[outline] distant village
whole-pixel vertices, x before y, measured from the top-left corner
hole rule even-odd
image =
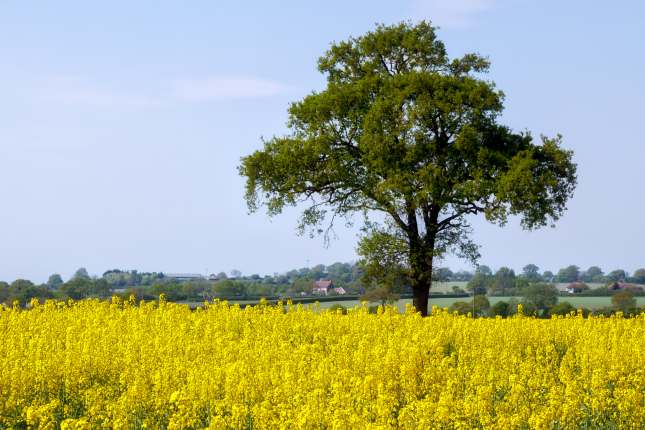
[[[204,281],[217,282],[223,280],[236,280],[239,278],[235,276],[229,276],[223,277],[220,275],[212,274],[205,276],[200,274],[180,273],[168,273],[163,276],[169,280],[179,282]],[[346,295],[347,291],[344,287],[335,285],[332,279],[321,278],[321,279],[312,282],[312,287],[311,291],[313,295],[323,296]],[[304,296],[308,295],[307,291],[302,291],[299,295]]]
[[[60,274],[53,273],[44,284],[36,284],[26,279],[17,279],[11,282],[0,282],[0,303],[10,304],[16,301],[26,306],[33,297],[43,300],[54,298],[79,300],[90,297],[108,298],[115,294],[145,300],[155,300],[163,293],[169,301],[197,302],[214,299],[255,300],[262,298],[298,297],[303,300],[314,298],[345,296],[345,299],[362,296],[377,286],[365,283],[363,269],[358,263],[337,263],[329,265],[317,265],[264,276],[256,274],[244,275],[238,270],[207,274],[172,272],[140,272],[136,270],[111,269],[98,276],[91,275],[85,268],[79,268],[69,279],[64,280]],[[501,267],[495,271],[481,264],[474,272],[462,271],[454,272],[447,268],[438,268],[433,275],[432,295],[448,298],[460,298],[472,295],[486,295],[490,297],[522,297],[528,286],[541,283],[552,285],[560,296],[613,296],[622,292],[635,296],[645,296],[645,268],[640,268],[631,273],[618,269],[605,273],[596,265],[585,270],[573,265],[562,268],[555,274],[549,271],[541,272],[537,266],[528,264],[517,274],[509,267]],[[411,294],[410,286],[402,282],[391,293],[402,297]]]

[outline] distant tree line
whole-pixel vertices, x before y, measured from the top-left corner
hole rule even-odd
[[[541,282],[537,282],[523,288],[519,298],[513,297],[509,300],[501,300],[491,305],[489,299],[486,295],[474,295],[471,301],[456,301],[450,307],[450,311],[462,314],[468,314],[478,317],[495,316],[508,317],[518,313],[521,305],[523,314],[546,318],[556,315],[567,315],[573,312],[582,312],[583,316],[591,315],[610,315],[620,311],[626,316],[632,316],[640,314],[645,308],[639,307],[632,291],[626,290],[615,292],[611,299],[611,305],[590,310],[584,307],[575,307],[566,300],[560,301],[561,295],[555,285]]]
[[[233,270],[228,274],[221,272],[213,277],[180,282],[160,272],[143,272],[114,269],[104,272],[101,277],[91,276],[85,268],[79,268],[67,282],[58,274],[52,274],[45,283],[39,285],[24,279],[18,279],[10,283],[0,281],[0,302],[9,305],[15,302],[25,306],[33,297],[43,300],[50,298],[79,300],[91,297],[105,298],[117,294],[128,296],[132,294],[141,299],[156,299],[163,292],[170,301],[198,301],[215,298],[251,300],[261,297],[291,297],[311,294],[314,281],[325,278],[333,280],[335,285],[343,288],[350,294],[371,296],[375,301],[388,302],[411,292],[407,279],[400,273],[394,270],[386,274],[375,274],[361,264],[338,262],[330,265],[317,265],[264,276],[256,274],[244,276],[237,270]],[[577,282],[609,285],[614,282],[645,284],[645,268],[638,269],[631,274],[622,269],[613,270],[606,274],[596,265],[582,271],[578,266],[572,265],[562,268],[555,274],[549,271],[541,272],[539,267],[533,264],[527,264],[518,275],[512,268],[501,267],[494,273],[489,266],[481,265],[474,271],[454,271],[445,267],[437,268],[432,274],[434,281],[467,283],[465,289],[455,284],[452,293],[497,296],[522,296],[526,288],[535,283],[570,283]],[[604,296],[612,294],[606,286],[587,289],[580,294]]]
[[[513,269],[502,267],[493,273],[489,266],[479,266],[472,277],[468,282],[467,289],[476,294],[486,294],[494,296],[517,296],[522,295],[522,291],[530,285],[536,283],[578,283],[581,287],[580,294],[587,295],[605,296],[611,294],[607,286],[617,282],[622,282],[638,284],[645,284],[645,269],[637,269],[631,277],[625,270],[618,269],[606,274],[597,266],[593,266],[583,272],[577,266],[573,265],[560,269],[556,275],[549,271],[540,273],[538,266],[529,263],[523,269],[521,273],[516,275]],[[591,288],[584,283],[606,284],[600,287]]]
[[[17,303],[21,306],[28,304],[33,297],[42,300],[54,298],[79,300],[92,297],[107,298],[113,295],[130,296],[148,300],[157,299],[161,293],[165,294],[168,300],[177,301],[200,301],[218,298],[227,299],[253,300],[263,297],[279,297],[309,295],[312,291],[314,281],[324,278],[332,279],[335,285],[343,288],[350,294],[360,294],[365,292],[361,282],[362,270],[357,264],[339,262],[327,266],[319,265],[309,268],[294,269],[282,274],[262,276],[255,274],[244,276],[237,270],[232,270],[228,276],[223,272],[213,276],[183,281],[167,276],[161,272],[139,272],[135,270],[108,270],[100,277],[91,277],[85,268],[79,268],[69,280],[64,281],[60,274],[52,274],[46,283],[37,285],[28,280],[18,279],[10,283],[0,281],[0,302],[9,305]]]
[[[599,266],[592,266],[584,271],[574,264],[560,269],[556,274],[548,270],[541,272],[539,267],[534,264],[527,264],[518,275],[514,270],[507,267],[500,267],[494,274],[489,266],[481,265],[473,272],[465,271],[453,272],[448,268],[439,268],[432,275],[438,281],[468,281],[477,276],[488,276],[493,275],[501,282],[508,286],[508,282],[513,279],[520,279],[529,283],[534,282],[549,282],[566,283],[579,282],[594,283],[627,282],[639,284],[645,284],[645,268],[639,268],[630,275],[625,269],[615,269],[605,274]]]

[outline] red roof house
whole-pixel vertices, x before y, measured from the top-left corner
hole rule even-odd
[[[316,295],[331,295],[329,294],[343,295],[347,294],[346,290],[342,287],[335,287],[333,281],[329,279],[321,279],[314,282],[314,287],[313,285],[312,293]]]
[[[314,282],[314,286],[312,290],[313,294],[324,295],[328,295],[333,288],[333,281],[328,279],[321,279],[319,280]]]

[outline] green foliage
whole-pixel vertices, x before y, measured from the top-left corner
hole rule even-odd
[[[490,312],[492,316],[500,316],[505,317],[509,316],[510,312],[509,303],[504,301],[498,301],[498,302],[494,304],[491,308]]]
[[[217,291],[210,282],[197,280],[196,281],[184,282],[179,284],[181,294],[188,298],[201,300],[205,300],[211,298],[213,294],[217,295]],[[239,297],[244,295],[243,285],[237,288],[238,294],[232,294],[231,297]],[[237,286],[237,282],[233,281],[222,281],[225,282],[234,282]]]
[[[617,282],[621,281],[625,281],[627,278],[627,274],[625,270],[620,269],[616,269],[607,274],[607,280]]]
[[[59,287],[59,292],[65,297],[78,300],[90,297],[109,297],[112,293],[112,289],[108,282],[104,279],[93,279],[80,276],[74,276],[73,278]]]
[[[409,284],[408,273],[409,262],[408,257],[408,247],[405,239],[399,230],[392,226],[387,230],[371,225],[364,230],[365,234],[361,236],[356,252],[362,257],[359,264],[363,271],[362,281],[366,285],[379,285],[390,291],[401,291],[403,285]]]
[[[148,291],[149,295],[153,298],[158,297],[163,293],[168,301],[177,301],[186,300],[190,298],[185,295],[180,284],[178,283],[169,282],[167,283],[156,283],[149,287]]]
[[[112,287],[110,286],[108,282],[103,279],[97,279],[93,280],[93,284],[90,291],[90,295],[98,297],[107,297],[111,295],[113,291]]]
[[[473,299],[473,303],[475,310],[476,314],[478,314],[482,313],[482,314],[490,309],[490,303],[488,299],[485,295],[476,295]]]
[[[366,291],[361,298],[362,301],[374,302],[378,302],[383,305],[392,303],[400,299],[400,295],[394,292],[388,287],[377,287],[375,288],[371,288]]]
[[[585,271],[581,275],[581,279],[585,282],[602,282],[605,280],[603,272],[600,267],[596,266],[591,266]]]
[[[466,294],[466,291],[462,288],[456,285],[453,285],[452,288],[453,293],[456,294]]]
[[[518,305],[521,303],[515,298],[511,298],[508,302],[508,315],[513,315],[517,314],[518,310]]]
[[[454,274],[449,268],[445,267],[440,267],[435,269],[431,278],[435,281],[443,282],[451,280],[454,276]]]
[[[509,295],[520,295],[520,292],[525,288],[531,283],[526,278],[522,277],[516,277],[515,279],[514,288],[511,288],[504,291]]]
[[[463,301],[455,301],[449,308],[450,313],[451,312],[457,312],[458,314],[465,315],[473,312],[473,308],[472,303],[470,303]]]
[[[490,303],[488,299],[485,295],[477,295],[469,302],[457,301],[452,304],[449,309],[452,312],[456,312],[460,314],[466,314],[470,313],[476,316],[488,316],[490,308]]]
[[[8,283],[3,281],[0,281],[0,303],[6,303],[8,302],[9,294],[9,289],[10,287]]]
[[[63,285],[63,280],[60,274],[54,274],[50,275],[47,282],[47,286],[50,288],[54,288],[54,289],[58,288],[62,283]]]
[[[453,273],[453,275],[450,280],[451,281],[467,282],[468,281],[473,278],[473,273],[470,272],[465,270],[460,270],[460,271]]]
[[[243,282],[234,280],[227,279],[218,282],[214,284],[213,291],[216,296],[224,298],[243,297],[246,291],[245,285]]]
[[[136,270],[124,271],[118,269],[115,269],[104,272],[102,276],[113,288],[121,288],[129,286],[151,285],[162,280],[165,276],[161,273],[153,272],[151,273],[147,272],[141,273]]]
[[[592,314],[595,316],[610,316],[615,314],[616,310],[616,308],[612,307],[600,307],[602,308],[597,308],[593,310]]]
[[[79,300],[88,297],[91,287],[92,282],[91,279],[79,276],[75,276],[70,280],[61,286],[59,290],[61,294],[67,297],[75,300]]]
[[[347,314],[347,308],[344,306],[340,304],[335,304],[331,306],[328,309],[329,312],[337,313],[339,312],[343,314],[343,315]]]
[[[81,267],[75,272],[72,278],[73,279],[90,279],[90,277],[88,271],[83,267]]]
[[[584,296],[591,296],[595,297],[602,296],[608,296],[612,295],[612,294],[611,290],[610,292],[607,286],[597,288],[584,290],[583,291],[579,293],[579,295]]]
[[[522,268],[522,277],[529,282],[538,282],[543,280],[542,276],[540,275],[538,266],[534,264],[528,264]]]
[[[491,294],[497,294],[506,295],[508,290],[513,289],[515,286],[516,277],[514,271],[507,267],[501,267],[495,274],[489,285],[489,287]]]
[[[640,284],[645,284],[645,268],[640,268],[635,271],[632,277],[633,281]]]
[[[565,300],[564,302],[560,302],[552,306],[548,311],[549,315],[567,315],[576,310],[575,307]]]
[[[611,300],[612,304],[615,308],[620,310],[626,313],[630,310],[636,307],[637,302],[633,294],[629,291],[620,291],[613,295]]]
[[[10,305],[16,300],[21,306],[26,306],[33,297],[41,300],[53,298],[53,293],[44,287],[34,285],[30,280],[18,279],[13,282],[10,285],[4,282],[0,283],[0,298],[5,304]]]
[[[528,310],[537,312],[543,314],[552,306],[558,302],[558,297],[559,293],[557,289],[553,284],[541,283],[536,283],[530,285],[523,290],[523,302]]]
[[[314,279],[310,277],[299,277],[294,279],[291,285],[288,289],[288,293],[293,294],[304,292],[308,294],[312,293]]]
[[[493,276],[489,274],[485,271],[478,270],[473,277],[468,283],[466,288],[475,294],[486,294],[493,281]]]
[[[385,228],[369,228],[366,234],[368,242],[374,234],[377,242],[392,244],[395,253],[404,245],[408,250],[401,266],[408,270],[417,305],[426,309],[434,258],[448,252],[473,260],[478,257],[477,247],[471,240],[467,216],[481,214],[489,221],[504,225],[510,215],[519,215],[524,227],[530,229],[550,224],[561,216],[576,185],[576,170],[571,151],[560,149],[561,139],[542,137],[539,144],[527,133],[517,134],[497,122],[503,107],[503,94],[489,81],[477,76],[489,70],[488,60],[474,53],[450,60],[442,42],[437,39],[434,28],[424,21],[418,24],[379,25],[373,32],[335,44],[318,60],[319,69],[327,78],[326,88],[290,105],[289,111],[290,135],[265,140],[264,148],[243,158],[239,170],[246,179],[246,202],[252,212],[264,204],[270,216],[278,214],[287,206],[307,204],[300,219],[300,231],[328,233],[338,217],[350,220],[353,213],[384,212],[388,220]]]
[[[569,283],[574,282],[580,279],[580,271],[578,266],[574,265],[571,265],[567,267],[560,269],[556,277],[558,282]]]
[[[475,273],[476,275],[479,274],[487,276],[491,276],[494,274],[493,273],[489,266],[485,265],[478,265],[476,270]]]

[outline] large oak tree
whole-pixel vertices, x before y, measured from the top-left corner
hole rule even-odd
[[[292,104],[289,109],[290,134],[265,140],[263,149],[243,158],[239,171],[246,179],[246,199],[251,212],[264,205],[270,215],[277,215],[284,207],[305,204],[299,227],[319,230],[323,223],[358,212],[370,217],[377,211],[385,214],[385,223],[369,222],[358,250],[370,265],[394,259],[408,272],[417,310],[426,316],[433,268],[437,258],[450,251],[471,258],[477,257],[477,248],[469,238],[468,217],[481,213],[491,222],[504,225],[509,215],[519,215],[524,228],[531,229],[551,224],[561,216],[576,185],[576,170],[571,151],[560,149],[561,139],[542,137],[537,143],[528,132],[516,133],[498,122],[503,106],[503,93],[481,75],[489,69],[488,61],[475,53],[451,60],[430,23],[422,22],[417,24],[380,25],[365,35],[335,44],[319,59],[318,68],[327,78],[326,88]]]

